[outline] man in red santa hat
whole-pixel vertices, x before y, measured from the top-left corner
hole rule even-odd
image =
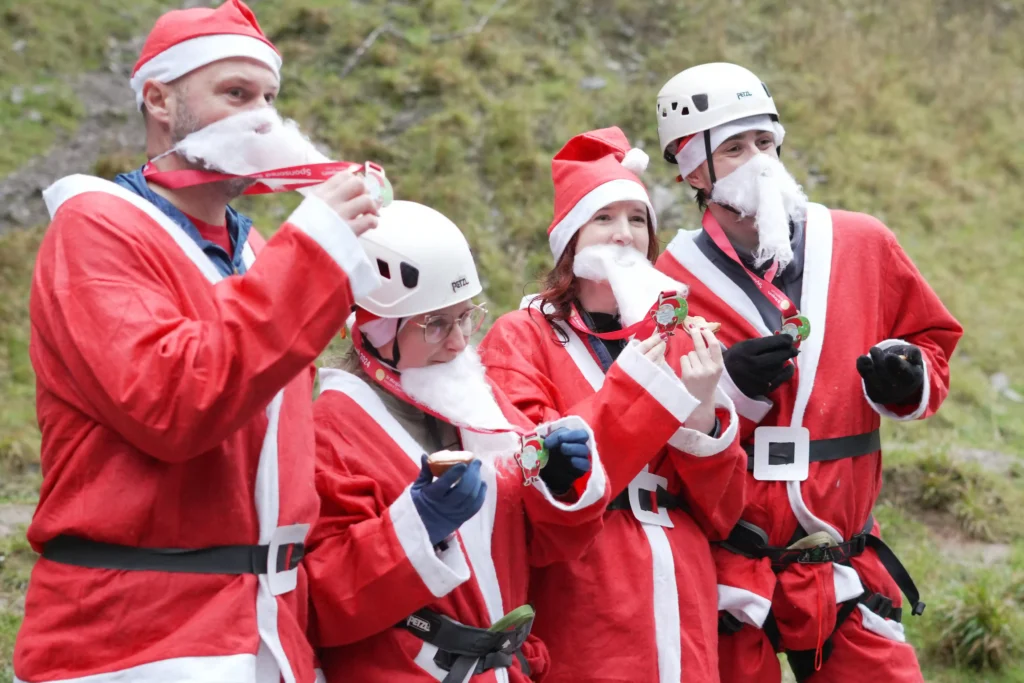
[[[729,398],[716,389],[724,366],[713,330],[685,317],[686,287],[653,268],[658,249],[655,212],[639,175],[646,167],[647,155],[631,147],[621,129],[608,127],[574,136],[552,160],[555,216],[548,234],[555,261],[542,293],[521,310],[500,317],[480,346],[488,373],[519,409],[536,422],[577,414],[593,426],[614,496],[595,544],[578,560],[534,569],[530,595],[539,612],[535,630],[551,651],[549,682],[718,683],[716,580],[708,535],[723,539],[742,512],[745,457],[736,440],[736,417]]]
[[[607,479],[588,426],[579,416],[560,419],[535,427],[486,378],[484,368],[469,341],[485,319],[485,309],[472,300],[483,291],[467,241],[456,226],[437,211],[413,202],[396,202],[381,211],[379,227],[361,238],[366,253],[377,263],[383,286],[359,301],[353,329],[354,346],[343,369],[321,370],[321,393],[314,406],[317,435],[317,485],[322,508],[307,554],[315,633],[328,682],[480,681],[523,682],[542,679],[549,665],[546,648],[531,632],[533,610],[526,605],[530,567],[578,557],[600,529],[608,497]]]
[[[948,392],[948,360],[963,332],[886,227],[874,217],[811,204],[778,158],[784,134],[770,90],[752,73],[734,64],[714,63],[692,67],[669,80],[657,98],[657,118],[663,155],[695,190],[703,213],[703,230],[678,233],[657,265],[664,273],[690,283],[690,306],[722,323],[726,373],[722,380],[741,417],[740,437],[750,457],[746,507],[742,519],[717,552],[721,617],[720,658],[723,682],[781,680],[776,651],[785,651],[798,681],[858,680],[865,675],[884,681],[922,681],[914,650],[906,643],[901,619],[925,609],[911,578],[881,539],[871,512],[881,486],[880,417],[909,421],[934,415]]]
[[[379,282],[356,237],[376,224],[378,205],[355,175],[338,175],[314,190],[266,243],[228,203],[252,181],[231,179],[173,189],[146,182],[153,171],[230,172],[233,158],[259,170],[322,158],[299,133],[272,114],[282,60],[242,1],[232,0],[217,8],[174,11],[161,17],[148,37],[131,83],[146,120],[147,153],[157,161],[112,183],[80,174],[64,178],[43,193],[53,221],[39,251],[30,304],[33,331],[30,354],[37,377],[37,410],[42,436],[43,485],[28,540],[43,556],[34,567],[13,661],[18,682],[209,681],[313,682],[313,652],[306,638],[306,577],[300,564],[307,530],[316,517],[311,363],[342,326],[349,304]],[[209,126],[217,127],[217,145],[201,144]]]

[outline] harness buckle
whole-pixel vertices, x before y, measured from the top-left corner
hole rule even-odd
[[[833,546],[826,544],[821,544],[811,548],[804,549],[797,557],[795,561],[801,564],[820,564],[834,562]]]

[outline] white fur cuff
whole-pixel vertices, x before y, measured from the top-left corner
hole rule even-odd
[[[737,431],[737,416],[733,402],[719,387],[716,391],[716,408],[726,408],[730,414],[728,427],[716,438],[704,433],[681,426],[669,440],[669,445],[682,452],[699,457],[706,457],[718,454],[726,450],[734,441]]]
[[[726,369],[719,382],[719,387],[732,401],[738,414],[743,417],[759,424],[773,407],[773,402],[766,398],[756,399],[746,396],[735,384]]]
[[[921,402],[912,413],[905,415],[898,415],[884,406],[873,401],[868,397],[866,384],[862,378],[862,387],[865,399],[876,413],[897,421],[910,421],[918,419],[923,415],[927,408],[930,396],[930,376],[928,370],[928,358],[922,349],[921,355],[924,373],[924,382],[922,388]],[[899,345],[911,345],[910,343],[900,339],[887,339],[874,346],[883,349]]]
[[[615,363],[628,375],[644,389],[681,424],[685,422],[694,409],[699,405],[699,401],[688,392],[679,379],[666,364],[657,365],[644,356],[637,348],[639,343],[634,340],[621,353]]]
[[[307,196],[285,222],[292,224],[319,244],[347,275],[354,298],[359,299],[376,289],[381,283],[375,268],[366,255],[355,234],[346,222],[322,200],[314,196]]]
[[[595,504],[602,500],[607,486],[607,476],[597,448],[596,439],[592,429],[586,421],[577,416],[569,416],[541,425],[547,434],[559,428],[574,429],[583,429],[588,433],[591,456],[591,473],[586,488],[575,503],[561,502],[554,497],[542,479],[534,484],[548,503],[560,510],[568,512],[574,512]]]
[[[429,536],[411,498],[410,490],[406,489],[390,507],[390,514],[393,527],[403,550],[423,582],[435,597],[443,597],[470,578],[470,570],[459,541],[454,538],[445,551],[436,551],[430,541]]]
[[[771,607],[771,601],[764,597],[745,589],[719,584],[717,588],[718,600],[718,610],[726,611],[742,622],[758,628],[762,627]]]

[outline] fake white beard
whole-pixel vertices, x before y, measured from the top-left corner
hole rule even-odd
[[[766,154],[760,153],[724,178],[716,182],[711,199],[716,203],[726,205],[740,212],[741,216],[754,216],[758,234],[758,248],[755,254],[755,265],[759,266],[772,261],[778,261],[781,272],[793,259],[790,232],[790,222],[805,219],[808,200],[800,186],[779,160]]]
[[[280,168],[330,161],[299,129],[293,120],[283,120],[273,108],[263,108],[238,114],[213,123],[183,138],[170,151],[175,152],[187,160],[206,169],[237,175],[247,175]],[[271,186],[275,181],[264,181]]]
[[[402,387],[410,397],[449,419],[477,428],[494,429],[508,429],[512,428],[499,407],[485,375],[485,369],[476,350],[468,345],[465,350],[448,363],[430,365],[426,367],[401,370],[400,378]]]
[[[468,347],[449,363],[403,370],[400,376],[402,387],[409,396],[447,418],[476,428],[504,430],[494,434],[484,434],[461,430],[463,449],[471,452],[476,456],[507,469],[520,446],[520,440],[498,405],[490,385],[486,380],[485,369],[475,349]]]
[[[684,297],[689,293],[687,287],[657,270],[644,255],[632,247],[612,244],[603,244],[586,247],[575,255],[573,272],[578,277],[597,282],[607,281],[610,285],[619,310],[620,320],[624,327],[634,324],[646,317],[663,291],[675,291]]]

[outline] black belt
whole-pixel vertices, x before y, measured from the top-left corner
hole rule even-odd
[[[60,535],[44,544],[41,557],[64,564],[90,568],[138,571],[154,571],[182,573],[241,575],[246,574],[268,574],[269,545],[244,545],[189,549],[144,548],[97,542],[79,537]],[[297,568],[304,554],[304,543],[280,545],[276,560],[276,571],[281,572]]]
[[[511,667],[514,659],[519,660],[524,673],[529,676],[531,672],[521,649],[531,631],[533,620],[509,630],[495,631],[468,626],[430,609],[421,609],[397,625],[438,648],[434,661],[441,669],[449,672],[442,683],[461,683],[472,670],[475,676],[491,669]]]
[[[642,510],[650,512],[656,511],[654,504],[656,500],[657,509],[684,509],[685,505],[683,501],[665,489],[659,487],[656,492],[648,490],[640,490],[638,496],[639,504]],[[607,506],[607,510],[631,510],[628,488],[614,498]],[[651,493],[655,494],[652,499]]]
[[[829,461],[862,456],[881,450],[881,440],[880,433],[877,429],[870,432],[856,435],[827,439],[813,440],[809,441],[809,462]],[[769,444],[769,465],[783,465],[792,463],[794,459],[793,444],[780,442]],[[742,444],[748,456],[747,469],[752,472],[754,468],[754,444]]]

